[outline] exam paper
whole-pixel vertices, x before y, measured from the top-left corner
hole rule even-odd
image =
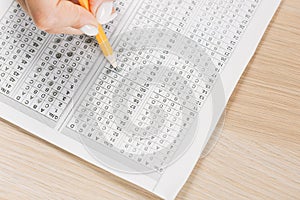
[[[103,26],[116,52],[119,65],[119,71],[111,70],[110,66],[105,60],[95,39],[87,36],[59,35],[52,35],[37,29],[33,22],[14,0],[0,1],[0,116],[36,135],[88,161],[165,199],[174,199],[186,181],[200,156],[216,125],[240,77],[252,56],[266,28],[279,5],[280,0],[175,0],[117,0],[115,4],[119,14],[116,20]]]

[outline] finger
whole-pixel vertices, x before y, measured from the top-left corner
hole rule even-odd
[[[59,19],[56,24],[57,27],[71,27],[77,29],[79,29],[86,34],[92,36],[97,35],[98,31],[98,23],[94,16],[88,11],[86,10],[82,7],[69,1],[60,1],[57,7],[55,14],[57,19]]]
[[[90,7],[90,11],[96,16],[96,13],[99,8],[102,4],[102,3],[107,2],[113,2],[113,0],[89,0]],[[79,0],[70,0],[74,3],[79,4]]]
[[[117,12],[116,14],[115,10],[113,2],[114,1],[106,0],[103,2],[98,6],[99,2],[99,0],[94,0],[95,4],[94,2],[92,9],[92,13],[93,11],[97,19],[97,21],[101,24],[105,24],[111,21],[117,17]]]
[[[40,1],[32,0],[27,0],[29,5],[28,9],[36,24],[39,28],[48,32],[54,30],[58,30],[67,27],[71,27],[76,29],[80,29],[83,32],[88,35],[95,36],[98,32],[98,23],[94,16],[91,13],[80,6],[70,1],[66,0],[38,0]]]
[[[52,13],[55,8],[58,1],[59,0],[48,1],[50,0],[38,0],[40,1],[32,0],[28,0],[23,2],[27,3],[26,4],[26,6],[30,15],[36,20],[42,19],[41,20],[41,21],[45,20],[44,18],[50,17]]]
[[[115,13],[115,9],[114,7],[113,0],[89,0],[90,6],[90,12],[91,12],[96,16],[98,23],[103,24],[105,24],[113,20],[117,17],[117,13]],[[80,2],[77,0],[71,0],[72,2],[76,3]]]
[[[108,10],[112,7],[110,6],[106,7],[104,2],[101,7],[98,9],[96,17],[98,22],[101,24],[105,24],[109,23],[109,22],[114,20],[117,16],[118,14],[116,13],[114,8],[113,7],[109,13]]]
[[[90,8],[92,13],[96,16],[96,13],[100,6],[105,2],[113,2],[113,0],[89,0],[90,4]]]

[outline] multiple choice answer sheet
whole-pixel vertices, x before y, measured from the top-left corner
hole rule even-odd
[[[116,20],[103,26],[116,52],[119,65],[119,69],[115,72],[105,60],[95,39],[84,35],[77,36],[60,34],[52,35],[38,29],[16,1],[8,0],[0,2],[0,116],[9,121],[73,154],[147,190],[165,199],[174,199],[188,178],[208,141],[240,77],[252,56],[262,36],[280,3],[280,0],[138,0],[116,0],[115,5],[119,14]]]

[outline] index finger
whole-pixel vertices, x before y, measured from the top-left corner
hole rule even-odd
[[[60,0],[37,0],[27,0],[27,6],[29,14],[34,17],[37,16],[49,16],[49,12],[50,14],[56,6],[59,1]]]

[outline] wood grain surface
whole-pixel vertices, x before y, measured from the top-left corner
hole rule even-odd
[[[267,31],[255,55],[239,83],[228,105],[224,131],[218,143],[208,157],[199,161],[188,181],[178,196],[178,200],[190,199],[300,199],[300,0],[284,0]],[[84,161],[41,140],[5,121],[0,120],[0,199],[111,199],[160,199],[144,190],[91,165]]]

